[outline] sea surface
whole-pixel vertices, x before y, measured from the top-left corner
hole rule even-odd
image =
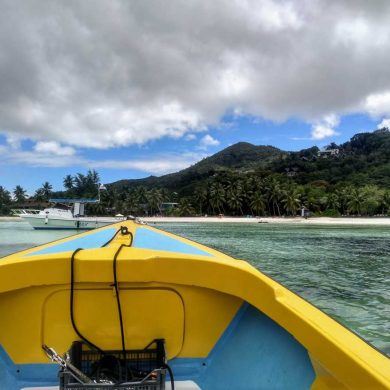
[[[153,225],[212,247],[237,258],[246,260],[263,272],[280,282],[318,307],[371,343],[380,350],[390,355],[390,227],[382,226],[337,226],[278,224],[255,224],[165,223]],[[0,222],[0,257],[17,251],[77,233],[74,231],[35,231],[23,222]]]

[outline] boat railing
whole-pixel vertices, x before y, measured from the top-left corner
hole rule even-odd
[[[13,214],[18,216],[23,215],[39,214],[41,210],[35,209],[13,209],[11,210],[12,214]]]

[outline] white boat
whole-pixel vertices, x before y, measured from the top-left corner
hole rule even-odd
[[[100,200],[88,199],[49,199],[53,204],[53,206],[37,212],[37,210],[19,210],[16,214],[26,221],[35,229],[70,229],[83,230],[94,229],[114,223],[124,219],[124,217],[87,217],[85,214],[85,204],[90,203],[98,203]]]

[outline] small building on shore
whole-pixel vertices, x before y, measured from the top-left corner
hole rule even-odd
[[[334,157],[339,156],[340,152],[340,149],[336,148],[332,148],[332,149],[319,150],[318,153],[318,157],[326,158],[329,157]]]

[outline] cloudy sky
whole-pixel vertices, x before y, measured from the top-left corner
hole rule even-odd
[[[390,122],[390,2],[386,0],[304,0],[170,1],[62,0],[0,1],[0,184],[10,189],[20,183],[33,192],[45,179],[51,181],[56,189],[61,189],[63,175],[94,168],[100,172],[104,182],[170,172],[181,169],[235,142],[248,141],[257,144],[271,144],[287,150],[295,150],[313,145],[323,146],[332,141],[343,142],[357,132],[373,130]]]

